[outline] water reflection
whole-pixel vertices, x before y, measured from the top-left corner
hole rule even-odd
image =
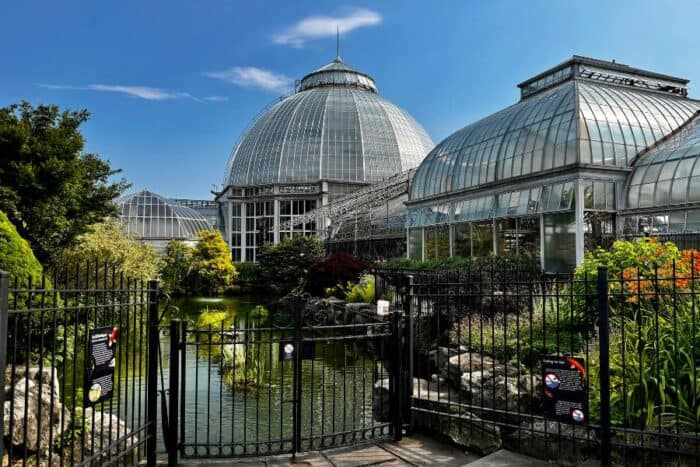
[[[265,302],[253,297],[224,298],[215,312],[209,303],[198,300],[180,301],[178,316],[189,320],[192,331],[186,347],[186,361],[184,372],[183,443],[186,455],[262,454],[290,450],[293,430],[293,362],[280,360],[280,340],[293,339],[293,319],[280,326],[275,312],[267,313],[256,307]],[[372,415],[374,382],[385,375],[376,355],[378,347],[372,339],[362,340],[323,339],[323,334],[315,334],[313,357],[302,363],[302,430],[305,447],[319,447],[359,440],[369,435],[377,424]],[[161,348],[168,349],[167,342],[161,342]]]

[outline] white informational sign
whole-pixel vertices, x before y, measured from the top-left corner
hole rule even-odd
[[[385,316],[389,314],[389,301],[385,300],[378,300],[377,303],[377,314],[380,316]]]

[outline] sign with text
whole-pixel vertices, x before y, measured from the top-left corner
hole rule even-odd
[[[579,424],[585,422],[588,417],[587,378],[585,367],[585,363],[582,358],[572,357],[545,356],[542,361],[543,367],[544,407],[544,414],[546,418],[564,422]]]
[[[86,366],[84,390],[84,400],[85,406],[92,406],[102,401],[111,397],[114,389],[115,355],[115,349],[117,340],[118,330],[117,326],[110,326],[93,329],[88,332],[88,345],[86,359]]]

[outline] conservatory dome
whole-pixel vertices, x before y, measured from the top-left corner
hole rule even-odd
[[[286,183],[313,183],[323,180],[350,183],[370,183],[417,166],[434,145],[422,127],[406,112],[378,94],[373,78],[346,65],[339,57],[330,63],[308,74],[298,83],[294,94],[284,98],[265,111],[244,134],[234,149],[228,163],[223,185],[240,187]]]
[[[123,231],[137,239],[146,242],[166,242],[170,240],[195,241],[200,231],[212,229],[208,221],[193,209],[179,204],[145,189],[138,192],[124,196],[116,200],[119,213],[119,219]]]

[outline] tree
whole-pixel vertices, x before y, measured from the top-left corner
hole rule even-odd
[[[198,236],[198,242],[194,249],[191,271],[199,293],[209,295],[222,293],[237,278],[237,272],[233,264],[227,245],[219,231],[199,231]]]
[[[322,259],[325,255],[324,247],[316,237],[297,236],[292,238],[287,237],[278,244],[267,243],[261,246],[257,255],[260,279],[269,287],[280,293],[286,293],[297,287],[305,277],[310,266],[314,263]]]
[[[16,227],[20,235],[28,240],[39,261],[45,265],[55,262],[58,252],[71,244],[77,236],[87,231],[88,226],[116,212],[112,200],[121,194],[128,186],[124,180],[114,183],[109,178],[118,173],[97,155],[84,152],[84,138],[78,127],[89,119],[89,113],[85,110],[75,111],[61,110],[55,105],[40,105],[33,108],[27,101],[0,109],[0,207]]]
[[[163,288],[168,292],[174,294],[183,294],[191,292],[191,275],[194,256],[193,248],[178,240],[171,240],[166,246],[165,255],[162,259],[160,265],[160,271]]]
[[[111,269],[113,268],[118,275],[123,274],[124,280],[146,281],[157,277],[158,272],[156,255],[152,247],[138,243],[130,237],[123,233],[117,220],[109,218],[107,221],[89,226],[87,232],[77,237],[74,245],[60,253],[58,257],[61,267],[61,271],[72,275],[72,271],[85,270],[86,266],[91,267],[96,277],[100,277],[100,272],[93,268],[110,267],[107,279],[111,283]],[[120,276],[117,280],[121,280]]]
[[[9,272],[13,281],[16,279],[19,288],[23,288],[27,287],[30,280],[33,284],[40,285],[43,269],[33,253],[27,241],[20,236],[15,227],[4,213],[0,210],[0,269]]]

